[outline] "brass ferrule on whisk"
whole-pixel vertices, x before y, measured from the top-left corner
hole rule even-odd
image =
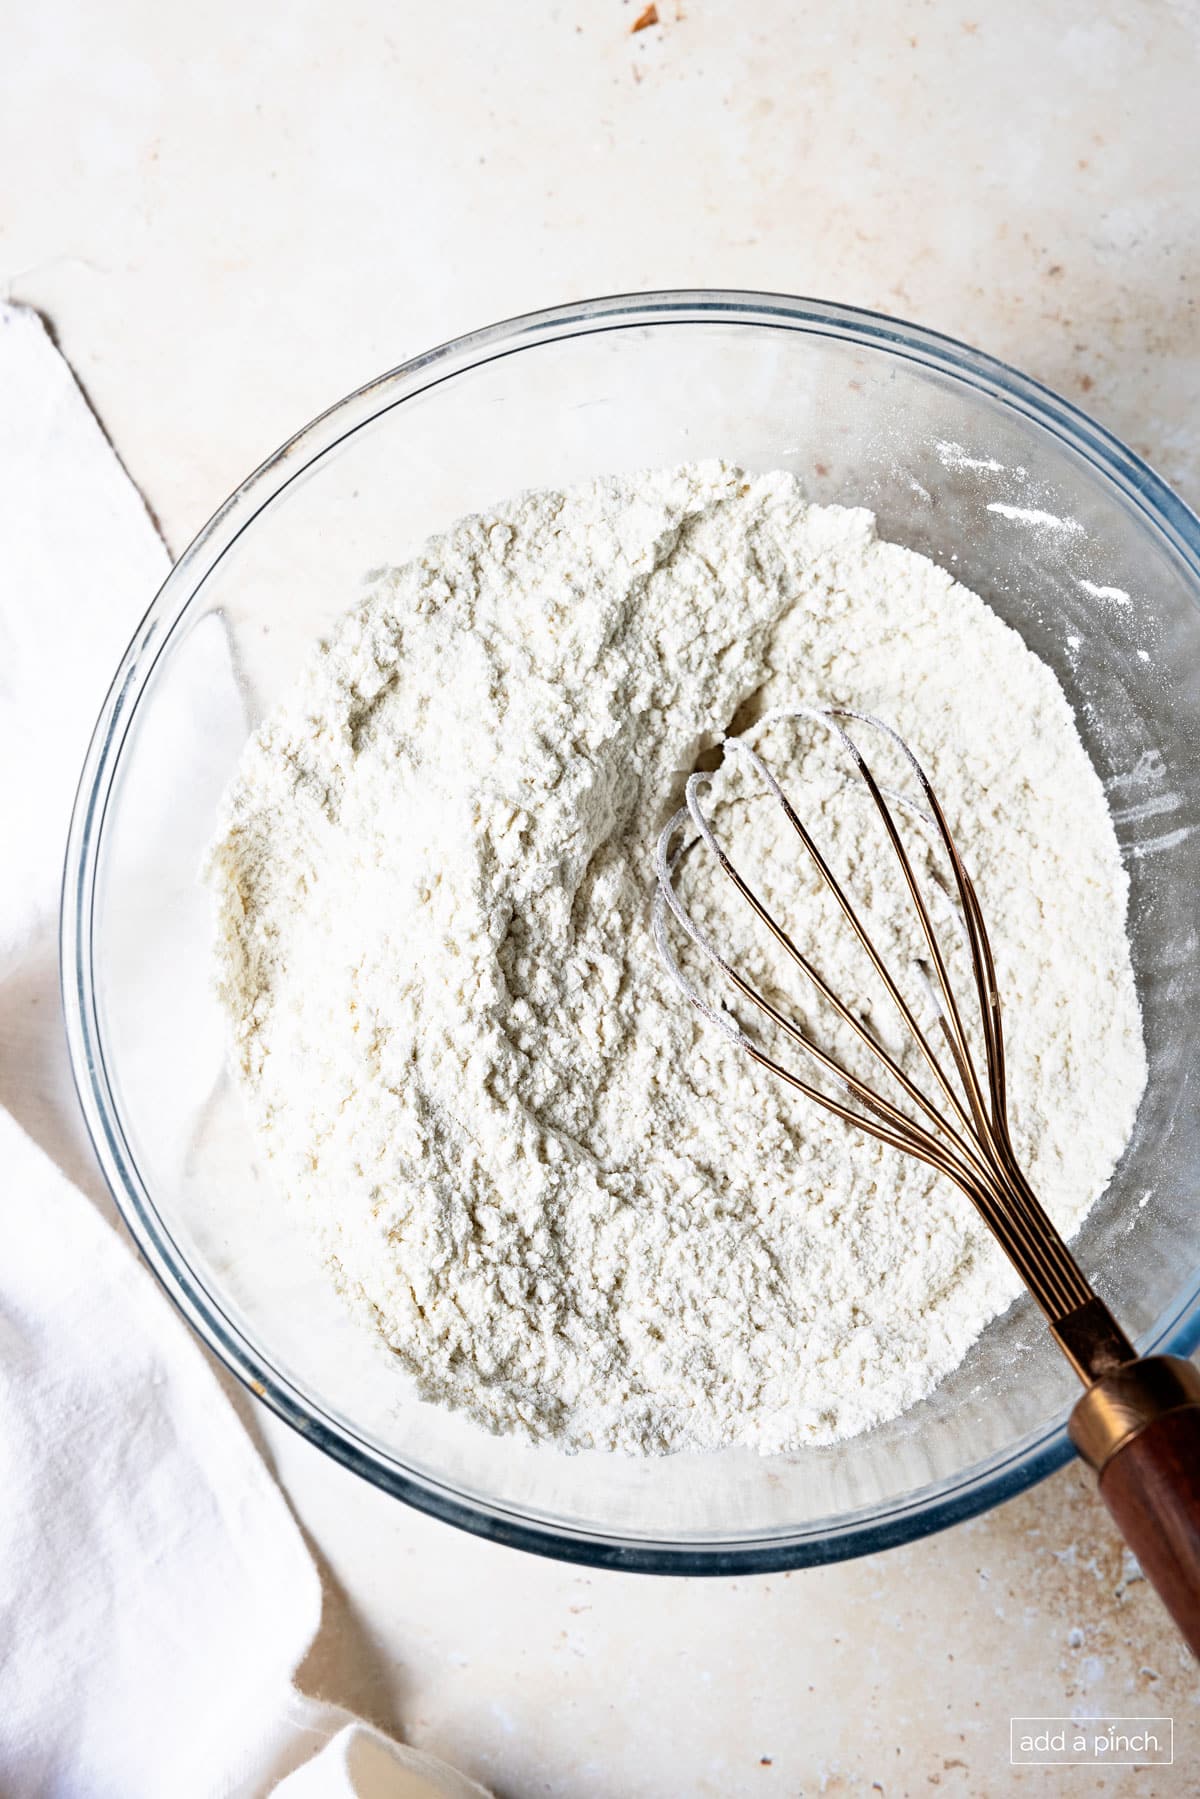
[[[1154,1356],[1131,1361],[1099,1378],[1077,1403],[1067,1426],[1071,1440],[1080,1455],[1099,1475],[1125,1445],[1156,1421],[1200,1403],[1200,1371],[1191,1362],[1172,1356]]]

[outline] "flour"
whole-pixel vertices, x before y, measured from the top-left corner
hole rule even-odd
[[[1045,531],[1051,531],[1077,535],[1082,533],[1084,528],[1078,520],[1052,513],[1042,509],[1016,506],[1001,502],[989,502],[986,511],[1009,520],[1035,527]]]
[[[893,1416],[931,1390],[1014,1293],[1016,1280],[961,1196],[922,1167],[850,1131],[757,1069],[685,1003],[659,964],[650,930],[654,842],[698,757],[757,710],[802,702],[850,701],[897,724],[931,772],[989,917],[1006,1009],[1014,1134],[1034,1184],[1060,1227],[1072,1233],[1105,1183],[1129,1135],[1146,1073],[1125,925],[1126,881],[1102,791],[1055,678],[981,602],[923,557],[877,540],[868,512],[807,506],[794,479],[705,464],[521,498],[459,523],[373,587],[313,655],[295,689],[246,747],[208,866],[218,910],[218,971],[239,1075],[260,1141],[341,1284],[428,1398],[565,1449],[592,1446],[641,1454],[746,1443],[768,1453],[842,1438]],[[870,888],[859,810],[813,762],[811,740],[770,729],[775,772],[808,782],[815,825]],[[819,922],[793,851],[768,883],[799,937]],[[744,822],[755,859],[770,848],[768,824],[722,770],[716,799],[728,828]],[[889,915],[882,891],[867,894],[886,935]]]

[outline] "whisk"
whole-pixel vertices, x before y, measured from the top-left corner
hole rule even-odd
[[[875,805],[925,952],[917,966],[941,1042],[936,1048],[865,927],[863,918],[763,757],[743,735],[725,739],[724,755],[741,759],[783,814],[894,1008],[932,1082],[932,1096],[820,973],[814,945],[799,945],[728,856],[704,806],[713,776],[697,772],[688,780],[684,806],[669,820],[658,841],[654,933],[665,966],[693,1005],[755,1062],[859,1131],[924,1162],[952,1181],[975,1206],[1045,1315],[1052,1335],[1086,1389],[1069,1417],[1069,1436],[1099,1477],[1099,1489],[1114,1519],[1193,1651],[1200,1656],[1200,1372],[1187,1360],[1165,1356],[1140,1357],[1102,1299],[1096,1294],[1020,1168],[1008,1121],[1004,1036],[994,960],[980,904],[934,789],[916,756],[891,725],[845,706],[767,714],[757,728],[804,719],[828,731]],[[818,996],[908,1103],[906,1107],[878,1089],[749,981],[696,922],[675,885],[682,857],[702,846]],[[754,1011],[799,1051],[807,1073],[824,1077],[824,1087],[780,1062],[727,1008],[710,1002],[683,970],[671,946],[672,917],[700,954]],[[898,821],[902,816],[941,852],[952,881],[936,884],[937,898],[970,956],[973,1030],[951,983],[943,944]],[[913,798],[880,784],[851,730],[860,728],[882,735],[916,783]]]

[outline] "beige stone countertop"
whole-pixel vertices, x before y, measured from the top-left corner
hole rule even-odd
[[[1200,498],[1200,7],[1195,0],[824,0],[658,0],[658,23],[633,33],[638,0],[447,0],[297,0],[182,7],[149,0],[44,0],[6,10],[0,71],[0,293],[42,309],[176,553],[252,466],[312,415],[364,380],[447,337],[510,314],[595,293],[684,285],[760,288],[839,299],[916,319],[998,354],[1083,404],[1154,463],[1194,505]],[[325,1624],[303,1672],[307,1684],[457,1762],[508,1799],[776,1795],[1194,1794],[1200,1791],[1200,1686],[1145,1581],[1126,1581],[1121,1548],[1078,1466],[981,1519],[887,1555],[797,1574],[707,1581],[592,1573],[491,1546],[417,1515],[346,1474],[247,1400],[243,1403],[321,1562],[329,1592]],[[1172,1770],[1009,1768],[1009,1716],[1087,1712],[1174,1715],[1177,1759]],[[74,1117],[47,966],[4,1000],[45,1015],[43,1082],[20,1119],[94,1193],[98,1182]],[[0,1105],[13,1081],[0,1029]]]

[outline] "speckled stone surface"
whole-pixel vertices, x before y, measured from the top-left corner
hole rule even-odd
[[[918,319],[1005,357],[1091,409],[1200,501],[1200,137],[1198,0],[1007,0],[1003,7],[907,0],[658,0],[660,24],[632,34],[636,2],[577,0],[527,7],[301,0],[185,9],[136,0],[48,0],[7,15],[0,69],[0,287],[44,311],[176,551],[254,463],[311,415],[368,377],[443,338],[516,311],[599,292],[684,284],[759,287],[837,298]],[[1145,1582],[1128,1580],[1121,1549],[1076,1467],[989,1516],[900,1552],[804,1574],[712,1583],[587,1574],[471,1541],[372,1493],[255,1409],[250,1416],[320,1557],[328,1586],[327,1622],[304,1670],[308,1684],[458,1761],[507,1799],[775,1795],[1192,1794],[1200,1790],[1200,1686]],[[48,964],[0,1003],[0,1098],[95,1191],[71,1107]],[[1008,1718],[1085,1706],[1089,1712],[1174,1715],[1177,1762],[1172,1770],[1011,1770]],[[5,1008],[45,1017],[36,1081],[6,1053]]]

